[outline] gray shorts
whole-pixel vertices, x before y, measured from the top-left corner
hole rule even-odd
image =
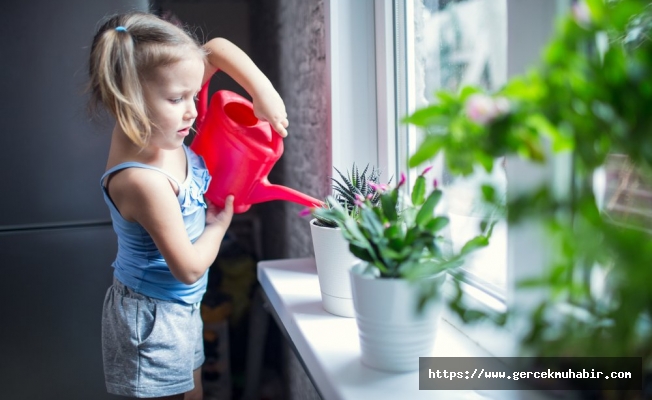
[[[203,326],[200,314],[199,303],[191,305],[151,298],[133,291],[114,278],[113,285],[109,288],[105,297],[102,320],[102,345],[105,379],[108,392],[117,395],[136,397],[160,397],[184,393],[194,389],[193,372],[203,364],[204,358],[202,330]]]

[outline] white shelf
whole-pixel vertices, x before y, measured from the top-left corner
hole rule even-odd
[[[320,291],[313,258],[261,261],[258,265],[258,279],[279,325],[291,342],[313,383],[324,400],[356,400],[364,398],[383,399],[445,399],[532,399],[535,393],[512,391],[445,391],[419,390],[419,371],[408,373],[388,373],[372,369],[360,363],[360,347],[355,319],[335,316],[322,309]],[[423,356],[442,357],[489,357],[490,355],[443,319],[440,323],[433,353]]]

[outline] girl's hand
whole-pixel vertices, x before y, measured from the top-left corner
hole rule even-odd
[[[271,87],[263,92],[259,92],[253,99],[254,115],[259,119],[269,122],[272,128],[282,137],[286,137],[288,133],[286,129],[289,125],[287,114],[284,103],[277,91]]]
[[[223,209],[219,209],[219,208],[209,201],[207,202],[208,206],[206,216],[206,225],[210,225],[217,224],[222,227],[226,230],[230,224],[233,216],[233,208],[234,196],[229,194],[225,200],[225,205]]]

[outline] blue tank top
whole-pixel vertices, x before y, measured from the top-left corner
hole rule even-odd
[[[113,228],[117,235],[118,243],[118,250],[116,258],[112,265],[114,269],[114,276],[126,286],[149,297],[191,304],[199,302],[206,290],[208,270],[195,284],[187,285],[177,280],[172,274],[150,235],[140,224],[125,220],[113,203],[104,185],[105,178],[114,172],[127,168],[143,168],[158,171],[165,175],[179,187],[178,198],[185,226],[190,240],[194,243],[204,230],[206,205],[203,196],[207,189],[211,178],[202,158],[184,145],[187,162],[187,176],[185,181],[181,183],[164,170],[146,164],[135,162],[126,162],[115,166],[105,172],[100,181],[105,201],[109,208],[113,224]]]

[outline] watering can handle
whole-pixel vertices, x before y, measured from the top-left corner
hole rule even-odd
[[[197,96],[198,98],[196,107],[197,107],[196,129],[198,132],[201,131],[202,126],[204,122],[207,113],[208,105],[208,92],[210,80],[205,82]]]

